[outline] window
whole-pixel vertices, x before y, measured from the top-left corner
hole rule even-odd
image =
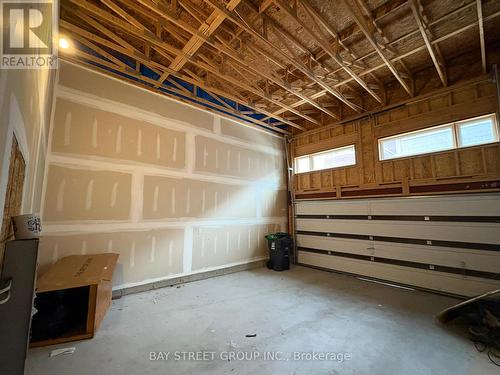
[[[349,146],[343,147],[295,158],[295,173],[303,173],[307,172],[340,167],[352,165],[356,165],[355,148],[354,144]]]
[[[457,123],[459,143],[460,147],[466,147],[495,142],[498,141],[498,133],[495,119],[493,115],[490,115],[469,120],[462,121]]]
[[[380,160],[385,160],[441,151],[457,148],[466,147],[489,143],[498,141],[498,133],[495,115],[487,115],[450,124],[438,126],[422,130],[402,134],[385,138],[379,140],[379,150]]]

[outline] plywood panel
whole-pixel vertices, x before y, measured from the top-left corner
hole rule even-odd
[[[486,114],[494,113],[498,108],[494,83],[481,82],[459,87],[446,93],[408,103],[404,106],[388,110],[363,119],[330,126],[326,129],[313,130],[297,136],[293,141],[295,155],[308,154],[350,143],[356,145],[357,166],[321,171],[321,182],[325,184],[318,190],[317,185],[310,186],[317,179],[308,172],[298,179],[301,183],[295,188],[300,198],[305,198],[309,195],[317,199],[322,192],[324,197],[341,199],[359,196],[376,195],[415,195],[423,192],[444,193],[483,189],[492,191],[500,189],[500,144],[477,146],[461,150],[443,152],[385,161],[380,161],[378,153],[378,139],[384,137],[452,122]],[[332,185],[340,187],[340,194],[332,192],[328,179],[332,176]],[[325,138],[326,130],[330,130],[330,138]],[[484,184],[468,184],[475,182],[488,182]],[[307,181],[306,175],[314,181]],[[350,185],[358,186],[357,188],[347,187]]]
[[[468,149],[459,151],[460,169],[463,175],[472,175],[484,173],[482,156],[481,149]]]
[[[7,187],[5,195],[5,201],[3,209],[3,216],[0,229],[0,265],[2,264],[5,247],[5,243],[9,240],[13,239],[14,231],[11,221],[11,217],[21,214],[22,200],[26,168],[25,160],[24,159],[15,136],[14,136],[12,141],[8,173]]]

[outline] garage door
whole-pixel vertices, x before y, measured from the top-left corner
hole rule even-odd
[[[348,200],[297,201],[296,206],[297,259],[299,264],[364,276],[381,280],[464,296],[477,295],[500,287],[500,194],[470,195]]]

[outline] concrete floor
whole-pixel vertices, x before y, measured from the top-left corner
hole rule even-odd
[[[433,314],[455,303],[454,299],[421,292],[394,288],[340,275],[295,266],[291,271],[280,273],[262,269],[242,272],[173,287],[127,296],[114,302],[95,339],[29,351],[27,375],[66,375],[231,374],[385,374],[441,374],[498,374],[498,368],[490,363],[485,354],[478,353],[461,329],[444,327],[434,322]],[[345,360],[294,360],[294,352],[332,352],[344,355]],[[213,361],[175,360],[185,352],[205,352],[205,356],[217,358]],[[53,348],[76,346],[75,354],[48,358]],[[150,361],[150,352],[171,352],[168,360]],[[230,356],[261,356],[256,360],[226,360]],[[281,360],[262,360],[266,352],[271,352]],[[253,338],[246,338],[245,334],[258,334]]]

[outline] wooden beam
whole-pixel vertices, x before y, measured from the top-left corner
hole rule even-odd
[[[129,68],[123,69],[108,62],[104,62],[95,56],[86,53],[80,50],[75,54],[69,54],[63,51],[63,59],[83,65],[89,68],[103,73],[109,75],[115,76],[121,80],[125,80],[132,84],[140,86],[156,93],[160,93],[167,96],[167,94],[151,89],[151,86],[145,85],[133,80],[128,79],[118,74],[113,72],[88,63],[87,61],[91,61],[136,78],[148,83],[152,84],[157,81],[144,76]],[[213,112],[214,110],[199,104],[200,102],[215,108],[222,112],[231,113],[239,117],[244,121],[253,125],[257,125],[282,134],[291,134],[287,131],[276,127],[263,121],[255,119],[232,108],[225,107],[196,96],[190,92],[189,94],[182,90],[171,87],[167,87],[166,89],[183,96],[191,98],[199,103],[183,100],[183,98],[173,97],[174,100],[181,101],[192,106]],[[233,120],[238,120],[222,114]]]
[[[264,13],[267,9],[268,8],[273,4],[273,0],[263,0],[263,1],[259,7],[259,13]]]
[[[181,79],[187,82],[201,87],[208,92],[225,96],[236,102],[251,108],[253,107],[251,103],[244,102],[240,99],[227,94],[227,93],[207,85],[201,78],[197,77],[198,81],[192,79],[178,72],[172,70],[167,67],[148,59],[137,50],[130,51],[112,42],[103,40],[102,38],[95,36],[91,33],[76,26],[64,20],[60,20],[60,27],[70,32],[78,34],[83,37],[88,38],[96,43],[100,43],[107,47],[112,49],[128,57],[136,60],[159,74],[167,70],[172,74]],[[305,129],[301,126],[278,116],[273,116],[272,113],[262,109],[252,108],[288,125],[303,130]],[[104,65],[106,65],[104,61],[101,58],[100,62]]]
[[[388,1],[379,6],[372,11],[372,17],[374,21],[378,21],[391,14],[397,10],[407,6],[407,0],[388,0]],[[338,32],[338,41],[334,37],[328,40],[333,47],[337,43],[340,45],[345,45],[345,43],[348,39],[355,38],[357,34],[361,32],[357,24],[353,23]],[[354,59],[354,63],[360,66],[360,69],[366,69],[366,65],[364,67],[363,60],[368,56],[358,57],[351,51],[350,55]],[[324,50],[319,47],[314,50],[313,54],[318,60],[326,55]],[[331,73],[337,73],[342,70],[342,68],[338,68]],[[369,53],[369,56],[377,53],[375,50]],[[290,73],[294,73],[292,69]]]
[[[388,57],[386,57],[384,53],[375,39],[370,27],[363,15],[358,7],[357,3],[352,4],[346,0],[341,0],[345,7],[348,11],[352,19],[357,23],[361,30],[372,46],[382,59],[385,64],[400,83],[407,93],[411,96],[412,94],[411,88],[408,85],[404,80],[394,65]]]
[[[458,35],[470,29],[474,28],[478,25],[478,21],[474,21],[474,22],[459,28],[431,41],[433,45]],[[426,50],[426,46],[425,44],[412,49],[391,59],[392,62],[394,63],[421,51]],[[358,74],[362,76],[386,67],[386,63],[382,63],[369,68]],[[500,16],[500,11],[497,11],[483,18],[483,22],[487,22]],[[322,90],[310,96],[311,98],[316,99],[328,93],[326,90]],[[348,78],[334,86],[339,87],[347,83],[352,81],[352,78]],[[293,107],[299,106],[306,103],[303,101],[298,101],[289,105]],[[418,29],[407,34],[408,35],[412,35],[419,32]],[[281,110],[274,111],[275,114],[280,114],[285,112]],[[455,10],[449,13],[451,15],[455,14]],[[470,4],[465,6],[461,9],[467,8]],[[364,56],[371,56],[372,52]],[[390,42],[394,44],[394,41]],[[439,21],[437,20],[432,23]],[[397,41],[399,41],[399,37]]]
[[[128,24],[113,16],[85,0],[69,0],[91,12],[95,15],[112,24],[117,27],[121,28],[123,32],[128,32],[134,36],[144,40],[154,46],[157,52],[171,61],[172,57],[165,54],[165,51],[174,55],[185,55],[189,62],[203,69],[208,71],[232,84],[250,92],[274,104],[300,115],[300,111],[286,105],[269,97],[264,93],[259,91],[224,73],[210,66],[205,63],[201,63],[192,59],[191,57],[187,56],[181,51],[165,42],[153,33],[146,29],[140,30],[133,28],[127,27]],[[284,120],[282,121],[288,124],[299,129],[303,129],[303,127],[295,123]],[[170,74],[178,72],[169,68]],[[307,118],[317,121],[308,116]],[[94,21],[95,26],[98,21]],[[103,28],[105,26],[101,25],[99,27]],[[91,18],[85,15],[83,17]],[[261,110],[262,114],[265,111]]]
[[[427,33],[428,31],[426,24],[422,18],[421,9],[421,4],[416,0],[410,0],[410,5],[415,19],[417,23],[419,29],[428,51],[431,57],[433,63],[436,69],[443,86],[447,86],[447,78],[444,63],[435,49],[431,43],[431,41]]]
[[[287,12],[289,16],[293,18],[314,41],[320,45],[327,54],[361,86],[373,97],[381,104],[382,100],[350,67],[349,68],[333,49],[325,36],[319,36],[300,18],[296,15],[292,8],[290,8],[283,0],[274,0],[279,6]],[[322,16],[305,0],[300,0],[300,3],[313,22],[316,20],[321,20]],[[325,20],[325,24],[329,24]]]
[[[179,71],[188,61],[186,56],[193,57],[195,54],[204,43],[206,39],[198,37],[197,35],[193,35],[185,45],[182,50],[184,56],[177,56],[171,63],[169,67],[174,70]],[[199,26],[198,31],[206,37],[210,37],[222,23],[225,19],[226,16],[216,11],[213,11],[204,22]],[[226,7],[230,12],[239,4],[241,0],[230,0]],[[168,76],[167,72],[158,79],[160,85]]]
[[[265,71],[254,66],[255,64],[243,60],[243,56],[233,49],[228,43],[224,44],[221,38],[216,36],[216,38],[221,42],[215,42],[208,39],[201,33],[190,25],[181,20],[167,9],[161,6],[157,7],[149,0],[139,0],[152,9],[154,8],[155,13],[168,21],[173,23],[177,26],[205,40],[205,43],[231,58],[239,65],[241,69],[257,74],[272,81],[279,86],[309,103],[325,113],[337,119],[339,117],[332,112],[322,107],[322,106],[306,96],[296,92],[290,89],[289,84],[275,76],[271,76]],[[308,116],[302,116],[305,120],[312,122],[317,125],[320,125],[320,122]],[[138,5],[128,0],[119,0],[125,2],[132,7],[137,7]],[[300,112],[290,107],[295,114],[300,116]],[[183,1],[184,7],[189,7],[188,3]],[[176,32],[172,28],[168,28],[169,32]],[[189,58],[190,63],[194,61]]]
[[[101,0],[102,3],[119,15],[131,24],[139,29],[144,29],[144,26],[138,21],[134,18],[129,15],[126,11],[116,4],[111,0]]]
[[[315,10],[310,4],[307,0],[303,0],[301,3],[305,9],[310,11],[315,18],[318,23],[322,26],[333,39],[333,43],[329,40],[325,41],[333,48],[337,45],[341,47],[353,60],[348,60],[342,59],[343,63],[349,66],[354,66],[361,69],[365,68],[365,66],[355,61],[357,57],[354,53],[341,39],[339,34],[333,27],[329,21],[320,13]],[[327,54],[325,50],[321,48],[312,54],[318,59],[323,56]]]
[[[234,12],[229,12],[216,1],[214,0],[203,0],[217,10],[225,14],[228,19],[238,26],[243,29],[252,36],[263,43],[268,47],[276,51],[276,53],[280,55],[304,74],[310,79],[334,96],[358,112],[362,110],[360,107],[346,99],[342,93],[319,79],[313,71],[301,62],[278,49],[256,29],[245,20],[241,14],[234,14]],[[262,19],[262,15],[258,16]]]
[[[479,30],[479,36],[481,51],[481,57],[483,73],[487,72],[486,50],[485,43],[485,38],[483,20],[482,4],[482,0],[476,0]]]

